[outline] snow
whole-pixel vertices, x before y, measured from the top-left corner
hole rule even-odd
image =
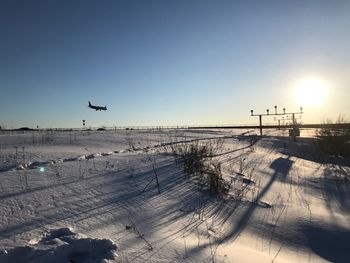
[[[349,167],[326,157],[319,151],[309,131],[301,132],[306,135],[294,142],[287,137],[284,131],[269,131],[263,139],[257,138],[258,130],[118,130],[114,131],[39,131],[1,132],[0,138],[0,262],[330,262],[348,262],[350,238],[350,185],[345,180],[349,175]],[[223,145],[214,157],[222,163],[222,170],[225,180],[232,185],[226,196],[214,196],[194,178],[189,178],[175,162],[167,147],[175,144],[214,141],[221,138]],[[154,179],[155,173],[159,176],[160,194]]]
[[[94,239],[82,237],[72,231],[68,228],[61,228],[59,229],[52,229],[46,232],[38,243],[32,241],[30,242],[31,246],[16,247],[12,249],[3,251],[0,255],[0,261],[3,262],[43,262],[52,262],[50,263],[69,262],[107,262],[116,258],[115,252],[117,247],[111,240],[103,239]]]

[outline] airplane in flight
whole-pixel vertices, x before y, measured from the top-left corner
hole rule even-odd
[[[103,111],[101,110],[106,111],[107,110],[107,106],[101,107],[103,106],[98,106],[92,105],[90,101],[89,100],[89,104],[88,107],[92,109],[95,109],[96,111],[100,111],[98,110]]]

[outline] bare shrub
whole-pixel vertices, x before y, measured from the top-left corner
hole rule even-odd
[[[183,163],[183,167],[185,172],[189,174],[193,174],[197,173],[202,174],[204,171],[204,164],[205,158],[207,158],[211,153],[211,149],[207,146],[209,145],[200,145],[197,140],[197,142],[189,144],[185,143],[180,146],[176,147],[174,152],[176,157],[181,159]]]
[[[239,156],[237,161],[231,162],[228,167],[228,171],[230,175],[231,179],[228,187],[230,190],[230,197],[236,201],[240,201],[250,193],[251,195],[251,202],[255,202],[257,197],[259,193],[258,193],[260,186],[260,182],[256,183],[257,179],[255,175],[256,164],[251,161],[246,160],[249,158],[242,156]]]
[[[344,156],[349,156],[349,149],[350,143],[349,145],[350,135],[350,126],[345,127],[345,126],[341,127],[341,123],[342,124],[348,123],[348,120],[343,116],[339,116],[334,123],[330,118],[324,122],[324,127],[320,129],[316,132],[318,139],[319,137],[318,143],[322,151],[329,155],[341,156],[346,157]]]
[[[129,132],[128,131],[125,135],[125,139],[128,144],[130,150],[134,150],[136,149],[134,139],[132,136],[133,135]]]
[[[209,186],[210,190],[210,192],[214,194],[223,193],[227,193],[228,189],[227,185],[224,180],[222,176],[221,167],[221,162],[220,162],[216,160],[210,160],[209,162],[205,163],[205,172],[203,175],[205,182],[205,184]]]
[[[213,141],[209,140],[205,142],[196,141],[188,143],[179,143],[171,145],[172,152],[178,165],[182,165],[183,171],[189,175],[189,176],[193,175],[198,176],[201,183],[208,187],[213,194],[226,193],[227,189],[225,182],[222,176],[221,166],[221,162],[213,158],[222,148],[222,140],[217,140]]]
[[[144,234],[141,233],[141,232],[132,218],[133,217],[128,216],[128,218],[130,222],[130,224],[125,226],[126,230],[130,230],[132,231],[147,244],[148,248],[148,250],[153,250],[153,247],[150,242],[146,239]]]
[[[144,188],[143,191],[147,190],[145,189],[150,185],[151,181],[152,183],[155,179],[157,187],[159,195],[161,193],[160,189],[159,178],[157,170],[157,156],[160,154],[159,151],[156,151],[156,154],[153,154],[148,150],[145,151],[146,155],[146,156],[144,160],[145,163],[149,163],[151,165],[154,176],[147,184]]]

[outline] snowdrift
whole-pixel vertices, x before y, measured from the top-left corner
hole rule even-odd
[[[32,241],[32,246],[24,246],[18,247],[8,250],[2,251],[0,255],[0,262],[5,263],[67,263],[73,262],[78,263],[109,262],[106,260],[115,260],[117,247],[111,240],[105,239],[95,239],[87,238],[73,232],[68,228],[62,228],[60,229],[52,229],[46,232],[38,242]]]

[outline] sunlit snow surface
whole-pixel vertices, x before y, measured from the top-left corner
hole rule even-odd
[[[349,167],[344,165],[345,160],[326,158],[318,149],[312,137],[315,131],[302,131],[302,137],[295,143],[288,136],[288,131],[267,131],[266,136],[260,140],[255,130],[155,130],[151,131],[127,130],[111,131],[0,131],[0,262],[272,262],[348,262],[350,257],[350,186],[344,179],[349,173]],[[217,150],[215,158],[222,163],[221,168],[224,178],[231,186],[227,196],[215,197],[193,177],[189,178],[175,162],[168,146],[180,143],[195,143],[216,142],[219,138],[223,146]],[[160,194],[154,179],[155,173],[159,176]]]

